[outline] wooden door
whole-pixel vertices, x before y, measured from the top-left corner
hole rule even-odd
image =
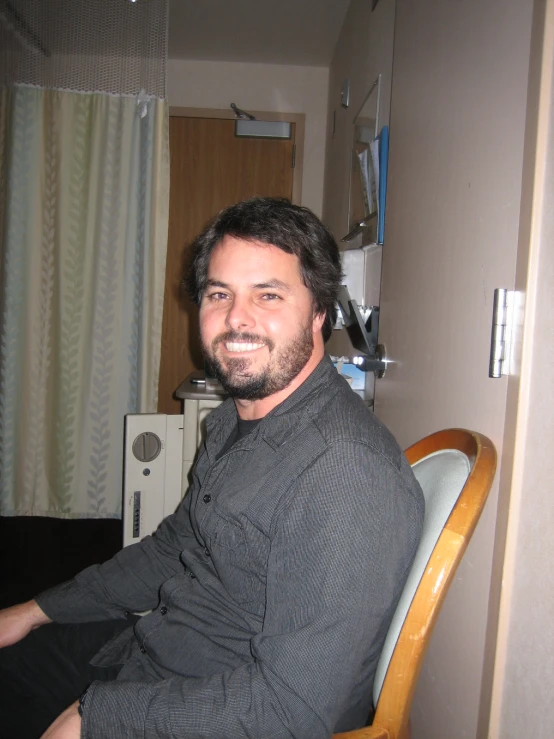
[[[182,117],[171,117],[169,126],[171,163],[169,225],[158,405],[158,413],[181,413],[181,402],[173,398],[174,391],[190,372],[203,367],[198,332],[198,314],[196,308],[184,294],[181,285],[184,265],[188,262],[190,243],[212,217],[220,210],[232,204],[256,195],[292,197],[294,128],[291,139],[260,139],[235,137],[235,120]]]

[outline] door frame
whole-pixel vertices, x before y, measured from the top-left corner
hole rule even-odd
[[[262,111],[249,111],[257,120],[266,121],[283,121],[295,124],[294,144],[296,148],[292,187],[292,203],[301,205],[305,130],[305,113],[285,113]],[[169,117],[209,118],[216,119],[228,119],[237,120],[233,110],[227,109],[198,108],[175,106],[169,106]]]

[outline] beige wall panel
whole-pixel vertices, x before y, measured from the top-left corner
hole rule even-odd
[[[554,0],[536,3],[533,43],[533,64],[530,82],[522,206],[522,224],[515,286],[527,300],[522,328],[523,349],[519,377],[510,379],[509,411],[516,419],[513,483],[509,515],[490,736],[512,739],[525,735],[543,739],[550,739],[554,732],[554,705],[551,696],[554,674],[554,576],[551,564],[554,557],[552,487],[554,476],[554,424],[554,320],[552,310],[554,299],[554,215],[552,209],[554,193]]]
[[[296,113],[304,113],[306,117],[303,168],[302,203],[320,215],[322,211],[328,83],[328,69],[316,67],[196,61],[169,59],[167,70],[167,83],[168,99],[171,106],[206,108],[229,108],[231,101],[242,109]]]
[[[397,0],[391,117],[389,182],[382,283],[380,336],[393,363],[376,388],[376,411],[405,446],[435,430],[451,426],[469,427],[489,435],[502,453],[507,385],[506,377],[495,381],[488,377],[491,317],[494,288],[514,286],[519,218],[532,0],[470,0],[465,3]],[[413,710],[413,739],[466,739],[477,736],[483,681],[488,610],[498,607],[489,597],[498,494],[496,485],[440,616],[419,683]]]

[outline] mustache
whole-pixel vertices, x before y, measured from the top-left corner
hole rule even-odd
[[[273,350],[275,345],[272,339],[248,332],[241,332],[230,330],[216,336],[212,341],[212,349],[214,350],[221,342],[242,342],[260,344],[264,344],[271,350]]]

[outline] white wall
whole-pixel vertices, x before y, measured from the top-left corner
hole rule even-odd
[[[316,214],[321,215],[322,210],[328,85],[328,68],[184,60],[169,59],[167,70],[167,95],[170,106],[228,109],[232,101],[241,109],[273,112],[304,113],[306,118],[302,191],[302,204],[312,209]]]

